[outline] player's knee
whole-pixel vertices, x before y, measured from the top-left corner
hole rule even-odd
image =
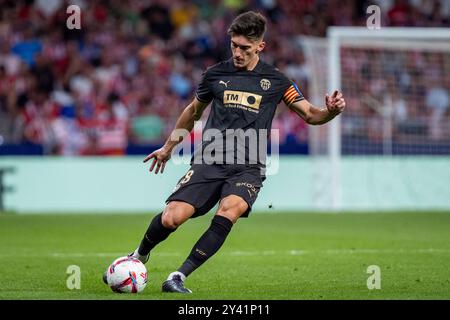
[[[223,216],[227,218],[233,222],[233,224],[236,223],[240,216],[245,213],[248,208],[248,204],[243,200],[242,199],[238,200],[235,199],[235,201],[222,201],[217,212],[217,215],[219,215]]]
[[[163,214],[161,220],[163,226],[170,229],[176,229],[182,223],[180,219],[178,218],[177,217],[175,211],[171,210],[165,210]]]
[[[177,202],[170,202],[166,207],[162,216],[161,221],[164,227],[172,229],[176,228],[186,221],[192,214],[190,208],[181,204]]]

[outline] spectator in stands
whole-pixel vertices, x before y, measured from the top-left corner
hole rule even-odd
[[[442,86],[443,79],[436,79],[433,81],[427,82],[427,90],[425,100],[425,105],[431,110],[431,114],[429,124],[429,133],[431,138],[435,140],[440,140],[443,136],[443,132],[444,126],[443,119],[447,110],[450,105],[450,98],[448,90]]]

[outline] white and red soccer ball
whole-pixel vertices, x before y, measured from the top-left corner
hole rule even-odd
[[[139,259],[132,257],[125,256],[117,259],[111,264],[107,270],[107,277],[106,277],[108,285],[114,292],[121,293],[138,293],[143,291],[147,283],[147,271],[145,266]]]

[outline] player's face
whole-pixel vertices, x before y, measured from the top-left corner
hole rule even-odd
[[[233,60],[235,67],[240,68],[248,69],[252,64],[258,57],[259,52],[263,50],[265,45],[264,41],[260,40],[252,41],[243,36],[231,36],[231,49],[233,57]]]

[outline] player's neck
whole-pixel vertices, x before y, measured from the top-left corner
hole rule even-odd
[[[246,70],[248,71],[252,71],[257,65],[259,61],[259,55],[256,55],[254,59],[247,65]]]

